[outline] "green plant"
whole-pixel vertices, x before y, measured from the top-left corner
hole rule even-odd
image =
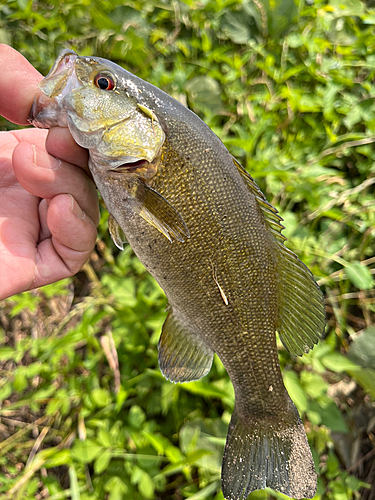
[[[373,346],[375,314],[374,170],[375,114],[374,94],[375,49],[374,38],[375,9],[361,0],[319,1],[312,5],[283,2],[187,0],[183,2],[75,0],[56,2],[18,0],[0,4],[0,40],[16,47],[45,75],[61,48],[70,47],[82,54],[94,54],[116,61],[190,106],[217,134],[253,176],[285,220],[287,243],[311,269],[325,292],[328,323],[328,337],[303,358],[294,359],[279,345],[285,383],[303,418],[320,476],[316,500],[373,499],[363,483],[370,475],[374,450],[375,382]],[[221,363],[216,357],[210,375],[197,382],[175,386],[162,378],[157,366],[157,345],[166,303],[163,293],[128,248],[120,254],[109,240],[103,211],[96,251],[78,277],[3,301],[0,313],[0,402],[0,495],[9,499],[81,499],[222,499],[219,483],[221,456],[233,402],[233,389]],[[253,492],[251,499],[287,498],[270,491]]]

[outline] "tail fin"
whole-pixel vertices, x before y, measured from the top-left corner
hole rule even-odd
[[[244,500],[254,490],[263,489],[267,486],[284,494],[296,499],[311,498],[315,495],[316,487],[316,475],[311,453],[303,426],[295,406],[291,403],[290,412],[280,422],[276,418],[256,419],[242,422],[235,408],[231,419],[223,458],[222,475],[222,489],[225,500]]]

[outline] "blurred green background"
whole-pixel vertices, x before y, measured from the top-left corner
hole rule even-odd
[[[375,499],[375,206],[374,197],[375,185],[375,6],[373,1],[333,0],[310,2],[287,0],[139,0],[129,1],[79,0],[31,1],[0,1],[0,41],[16,48],[45,75],[62,48],[72,48],[82,55],[96,55],[111,59],[174,96],[202,117],[256,180],[270,202],[278,208],[285,221],[288,246],[309,266],[325,293],[328,322],[326,339],[301,359],[291,358],[281,345],[279,351],[285,384],[303,419],[319,475],[316,500]],[[29,499],[116,500],[221,500],[220,475],[222,451],[234,400],[232,386],[221,363],[216,357],[210,374],[199,382],[175,385],[164,380],[157,366],[157,342],[165,316],[166,299],[158,286],[135,257],[129,245],[120,253],[109,239],[104,209],[96,249],[77,277],[2,301],[0,308],[0,498],[7,500]],[[251,500],[288,498],[268,490],[252,493]],[[13,127],[3,119],[0,123],[2,131]]]

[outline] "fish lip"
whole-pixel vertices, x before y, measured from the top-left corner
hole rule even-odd
[[[65,49],[60,52],[53,65],[48,73],[45,78],[49,78],[67,69],[68,65],[73,69],[75,65],[75,62],[78,56],[76,52],[70,49]]]
[[[68,126],[67,122],[66,113],[61,113],[61,108],[62,102],[67,94],[81,85],[75,73],[75,66],[78,55],[72,50],[66,49],[60,52],[60,53],[52,67],[44,79],[39,83],[28,118],[28,122],[36,127],[43,128],[48,128],[55,125],[64,126]]]
[[[135,161],[124,162],[119,165],[118,166],[111,169],[109,171],[116,173],[123,173],[121,172],[131,173],[135,172],[141,167],[144,165],[150,165],[150,163],[152,163],[145,159],[138,159]]]
[[[39,104],[40,92],[36,91],[32,105],[29,115],[27,119],[27,122],[33,126],[41,128],[41,123],[37,120],[37,116],[41,110]]]

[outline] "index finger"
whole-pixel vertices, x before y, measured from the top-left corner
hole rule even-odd
[[[4,44],[0,44],[0,65],[1,69],[0,76],[0,93],[1,97],[0,104],[0,114],[10,121],[19,125],[29,125],[27,121],[39,81],[44,77],[18,52],[10,46]]]
[[[43,76],[18,52],[10,46],[4,44],[0,44],[0,65],[1,69],[0,76],[0,114],[14,123],[21,125],[29,125],[28,119],[35,95],[36,95],[38,83],[42,80]],[[88,155],[87,151],[78,146],[73,139],[67,129],[63,129],[59,127],[51,128],[47,137],[46,148],[52,155],[79,166],[88,172],[87,161],[88,163]],[[15,132],[14,135],[20,140],[35,143],[42,147],[41,143],[34,140],[39,139],[44,135],[34,133],[34,129],[30,129],[30,132],[23,131]]]

